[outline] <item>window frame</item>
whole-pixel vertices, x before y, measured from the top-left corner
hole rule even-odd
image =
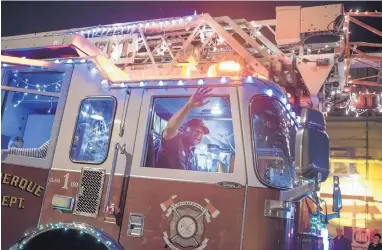
[[[115,119],[118,103],[118,101],[116,97],[109,95],[100,95],[92,96],[94,95],[90,96],[87,96],[81,100],[81,101],[78,107],[76,120],[75,123],[73,130],[72,137],[69,149],[69,158],[72,163],[77,164],[100,165],[102,165],[107,160],[109,156],[110,146],[112,138],[114,126]],[[109,98],[114,100],[114,105],[111,123],[110,127],[109,136],[108,146],[106,151],[107,153],[105,157],[102,162],[95,162],[81,161],[73,160],[71,156],[71,153],[76,131],[82,104],[88,99],[92,99],[90,98],[96,99],[105,98]]]
[[[244,187],[246,184],[246,171],[244,154],[243,139],[241,129],[241,124],[239,99],[236,86],[225,86],[221,87],[213,88],[212,93],[213,97],[225,96],[229,96],[231,105],[231,109],[232,121],[235,145],[235,160],[232,173],[220,173],[192,171],[174,169],[156,168],[148,167],[144,166],[146,161],[149,132],[152,125],[154,111],[153,106],[155,98],[164,98],[168,97],[175,98],[180,98],[189,97],[196,92],[197,87],[191,87],[164,89],[147,89],[144,93],[141,108],[141,114],[139,118],[138,125],[137,137],[135,141],[135,149],[133,155],[133,159],[131,172],[131,176],[143,178],[180,181],[206,183],[215,184],[219,182],[231,182],[238,183]]]
[[[3,68],[2,67],[1,90],[5,91],[4,99],[2,101],[2,106],[6,99],[9,91],[25,93],[58,98],[58,102],[53,122],[52,130],[50,136],[50,141],[46,158],[37,158],[18,155],[7,154],[5,157],[2,157],[2,163],[30,167],[46,169],[50,169],[52,162],[55,150],[64,110],[72,76],[73,68],[63,65],[52,65],[52,67],[46,68],[30,69],[30,67],[25,65],[15,67]],[[37,70],[43,72],[54,71],[59,72],[64,74],[60,93],[56,93],[40,91],[30,90],[23,88],[5,86],[4,83],[9,73],[16,71],[19,73],[36,71]],[[2,116],[3,114],[3,110],[4,106],[1,111]]]
[[[259,166],[258,157],[257,151],[255,143],[256,143],[253,135],[255,131],[254,130],[251,113],[253,102],[256,98],[263,97],[264,97],[272,101],[276,101],[283,106],[288,113],[290,113],[286,108],[286,107],[281,101],[279,98],[273,96],[271,97],[264,94],[257,94],[259,95],[255,95],[250,99],[249,103],[249,107],[248,111],[250,127],[251,139],[252,150],[253,154],[254,166],[254,171],[257,178],[260,182],[263,185],[267,187],[274,188],[280,190],[287,190],[291,188],[286,188],[275,186],[265,182],[261,176],[260,175],[258,171]],[[295,119],[293,123],[296,123]]]

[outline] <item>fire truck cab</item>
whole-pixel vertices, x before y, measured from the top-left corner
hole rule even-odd
[[[321,184],[329,175],[329,143],[323,113],[312,109],[294,110],[287,94],[278,84],[253,74],[240,74],[234,69],[244,67],[246,63],[231,61],[217,61],[211,70],[219,73],[214,76],[175,77],[161,73],[154,77],[129,73],[116,66],[114,61],[80,34],[68,34],[64,36],[43,36],[26,39],[16,38],[2,39],[2,233],[3,245],[15,249],[235,249],[300,249],[303,240],[300,201],[310,195],[315,196]],[[191,108],[175,138],[167,141],[162,137],[170,119],[189,102],[192,95],[210,87],[209,103]],[[203,139],[189,147],[183,136],[192,134],[189,124],[197,122]],[[160,157],[179,164],[176,169],[160,162]],[[320,225],[315,232],[314,249],[321,249],[318,243]],[[321,221],[320,210],[317,218]],[[156,67],[161,72],[166,69]]]

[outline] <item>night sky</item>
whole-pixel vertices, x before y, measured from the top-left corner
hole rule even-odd
[[[340,2],[230,2],[208,2],[204,1],[198,2],[187,2],[183,1],[165,2],[97,2],[86,1],[82,2],[7,2],[1,1],[1,8],[2,21],[1,26],[1,37],[8,36],[82,27],[136,21],[192,15],[195,10],[199,13],[209,13],[213,16],[229,16],[232,18],[245,18],[248,20],[256,20],[275,19],[275,6],[300,5],[304,7],[329,4],[342,3]],[[381,2],[356,2],[345,2],[345,11],[358,9],[361,11],[382,11],[382,6]],[[366,36],[373,41],[380,41],[381,38],[371,33],[358,28],[352,31],[353,38]],[[376,19],[369,24],[375,27],[382,26],[381,19],[373,18]],[[381,31],[382,27],[378,27]]]

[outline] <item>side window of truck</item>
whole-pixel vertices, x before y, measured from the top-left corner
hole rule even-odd
[[[294,157],[295,137],[297,126],[294,120],[282,103],[277,99],[264,96],[258,96],[253,99],[250,104],[250,108],[252,124],[253,142],[256,155],[257,165],[255,171],[259,179],[266,185],[279,188],[291,188],[294,178],[294,169],[293,165]]]
[[[41,158],[46,158],[49,147],[49,142],[64,77],[64,72],[48,71],[35,71],[10,70],[5,72],[2,81],[2,119],[1,146],[2,150],[7,150],[10,154],[28,157]]]
[[[235,148],[231,108],[229,96],[209,97],[210,102],[206,105],[201,107],[192,109],[179,129],[177,134],[170,138],[165,138],[164,134],[170,120],[180,109],[186,105],[189,97],[154,97],[152,103],[152,118],[151,118],[146,152],[145,163],[143,167],[184,170],[204,172],[227,173],[232,173],[235,159]]]
[[[80,163],[99,164],[103,163],[106,160],[108,153],[111,135],[115,112],[117,103],[115,98],[111,97],[90,97],[85,99],[81,102],[72,141],[70,152],[70,159],[74,162]]]

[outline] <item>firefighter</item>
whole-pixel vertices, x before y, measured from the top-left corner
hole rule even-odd
[[[179,129],[193,109],[204,106],[210,102],[207,99],[211,96],[210,92],[212,91],[211,87],[206,86],[201,88],[199,87],[195,93],[191,96],[185,106],[184,106],[171,117],[165,129],[162,134],[161,143],[158,154],[156,166],[160,168],[180,169],[197,171],[198,168],[197,157],[194,151],[195,150],[195,146],[201,143],[205,135],[209,134],[209,130],[201,119],[192,119],[186,122],[184,132],[179,134]]]

